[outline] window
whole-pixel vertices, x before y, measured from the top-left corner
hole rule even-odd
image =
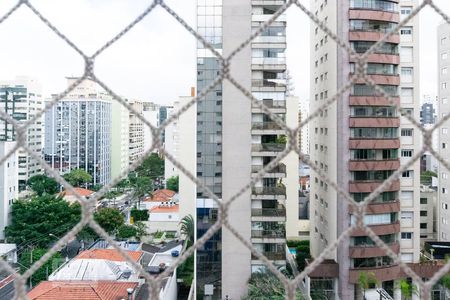
[[[420,229],[427,229],[427,223],[420,223]]]
[[[448,189],[446,188],[442,188],[442,194],[447,194],[448,193]]]
[[[411,232],[402,232],[401,235],[401,239],[412,239],[412,237],[413,233]]]
[[[441,58],[442,60],[446,60],[448,56],[447,52],[445,52],[441,54]]]
[[[448,38],[444,37],[442,38],[441,39],[441,45],[445,45],[447,43],[447,39]]]
[[[413,80],[413,68],[409,67],[402,67],[401,70],[401,82],[404,83],[411,83]]]
[[[447,73],[447,69],[445,66],[443,69],[442,67],[442,71],[441,69],[443,75],[446,75]]]
[[[427,204],[427,198],[420,198],[420,204]]]
[[[403,20],[404,19],[410,15],[412,11],[412,7],[408,6],[404,6],[406,7],[401,7],[400,12],[400,20]]]
[[[401,47],[400,50],[400,58],[401,62],[412,62],[413,60],[413,47]]]
[[[447,89],[447,84],[448,83],[444,82],[441,84],[441,88],[443,89]]]
[[[401,136],[413,136],[413,129],[409,129],[410,128],[406,129],[401,129]]]
[[[401,38],[404,41],[412,41],[412,38],[413,30],[411,26],[407,26],[405,27],[404,27],[400,30]]]
[[[447,147],[447,143],[442,143],[442,149],[446,149]]]
[[[420,215],[421,217],[425,217],[429,214],[426,214],[429,212],[422,210],[420,211]]]
[[[413,212],[406,211],[408,212],[401,212],[401,220],[412,220],[413,218]]]
[[[401,151],[401,156],[404,157],[412,157],[413,155],[413,150],[408,150],[410,149],[406,150],[407,149]]]
[[[448,204],[444,203],[443,202],[442,207],[443,209],[448,210]]]
[[[409,170],[402,172],[402,177],[405,178],[413,178],[413,170]]]
[[[448,134],[448,128],[442,128],[442,134]]]
[[[444,173],[442,173],[442,178],[445,179],[449,178],[448,177],[447,173],[442,172]]]
[[[446,218],[442,218],[442,224],[447,225],[448,224],[448,220]]]

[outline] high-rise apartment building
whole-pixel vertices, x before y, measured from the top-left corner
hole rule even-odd
[[[0,238],[2,241],[5,237],[4,232],[5,227],[10,224],[11,208],[13,201],[17,199],[19,190],[18,187],[18,154],[16,150],[9,158],[8,157],[5,161],[0,167]],[[0,141],[0,157],[5,157],[14,147],[16,142],[8,141]]]
[[[228,81],[224,81],[199,101],[197,108],[197,177],[221,199],[229,199],[286,148],[286,132],[265,114]],[[298,157],[292,152],[284,161],[271,169],[255,185],[253,189],[244,193],[233,202],[228,213],[229,224],[238,230],[242,237],[252,243],[254,247],[276,265],[285,265],[286,237],[297,238],[299,230],[298,205]],[[292,128],[298,126],[298,103],[287,101],[285,48],[286,50],[286,16],[283,14],[231,60],[231,76]],[[246,294],[247,281],[252,273],[264,268],[264,263],[255,256],[226,228],[221,228],[196,254],[196,269],[197,297],[210,297],[207,299],[238,299]],[[212,1],[198,1],[198,31],[215,49],[226,57],[233,51],[277,11],[285,1],[216,0]],[[216,57],[199,42],[197,56],[197,86],[199,93],[214,81],[220,73],[220,63]],[[203,235],[217,219],[217,205],[204,193],[197,188],[197,237]]]
[[[450,25],[445,23],[438,27],[438,91],[439,95],[438,100],[438,121],[443,117],[447,116],[450,112],[450,74]],[[440,164],[439,167],[438,204],[437,209],[438,213],[437,218],[437,230],[438,240],[443,241],[450,241],[450,227],[449,223],[450,219],[450,183],[449,179],[450,171]],[[445,124],[438,129],[439,133],[439,155],[445,159],[450,158],[450,135],[449,131],[450,123],[448,120]]]
[[[156,127],[159,127],[161,123],[160,122],[160,107],[159,105],[152,102],[143,102],[143,117],[151,124]],[[144,124],[143,132],[144,136],[144,152],[151,148],[153,142],[152,133],[150,127]]]
[[[310,123],[311,149],[311,161],[333,181],[346,190],[356,202],[362,201],[414,155],[420,150],[420,132],[383,96],[359,79],[352,86],[350,90],[323,111]],[[419,162],[416,162],[369,204],[364,221],[405,263],[419,262],[420,178]],[[311,2],[311,11],[344,41],[348,42],[355,52],[362,54],[379,40],[413,10],[418,1],[374,0],[340,0],[336,1],[316,0]],[[354,299],[360,294],[356,284],[361,272],[373,272],[384,290],[392,296],[399,294],[395,282],[403,276],[399,266],[381,249],[375,245],[363,230],[354,230],[347,241],[340,243],[324,264],[333,262],[336,266],[321,269],[316,273],[321,281],[326,280],[330,290],[329,298]],[[368,56],[367,75],[404,109],[404,113],[411,114],[415,119],[419,119],[418,21],[417,16],[397,33],[392,35],[372,54]],[[340,47],[315,24],[311,29],[311,84],[310,111],[314,112],[347,83],[350,77],[357,70],[356,60]],[[311,220],[311,249],[313,257],[318,257],[324,248],[332,244],[356,219],[349,203],[324,181],[316,172],[311,172],[310,212]],[[316,292],[315,285],[318,281],[310,280],[311,293]]]
[[[55,105],[45,113],[45,161],[53,168],[64,174],[75,168],[83,169],[92,176],[92,185],[105,185],[111,181],[111,143],[112,109],[111,96],[104,91],[93,81],[86,79]],[[72,85],[78,78],[68,78],[68,86]]]
[[[41,93],[41,85],[34,79],[26,77],[18,77],[13,80],[0,82],[0,108],[13,118],[21,123],[25,122],[33,118],[37,112],[43,110],[44,106]],[[32,176],[42,173],[42,169],[38,162],[24,151],[20,149],[18,152],[18,185],[19,191],[25,190],[27,180]],[[27,145],[32,150],[39,155],[41,155],[44,147],[43,119],[42,117],[28,127],[27,132]],[[11,124],[0,119],[0,141],[4,142],[16,140],[16,131]]]
[[[136,113],[129,111],[129,163],[131,164],[141,157],[144,152],[144,124],[142,120],[138,117]],[[130,100],[129,103],[137,113],[141,116],[143,115],[143,102],[136,100]]]
[[[128,168],[129,164],[129,140],[130,134],[129,113],[128,109],[119,102],[113,99],[111,108],[112,112],[111,137],[111,179],[114,179],[119,176],[122,172]]]

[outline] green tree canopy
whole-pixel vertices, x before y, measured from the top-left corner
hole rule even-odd
[[[64,260],[58,251],[50,259],[45,262],[43,266],[33,273],[31,280],[33,286],[36,286],[38,283],[47,279],[47,275],[49,275],[59,267],[64,261]],[[43,256],[47,253],[47,249],[39,248],[34,248],[36,249],[24,251],[20,257],[19,261],[20,265],[20,271],[22,274],[31,267],[32,264],[37,261]]]
[[[141,210],[133,208],[134,209],[131,209],[130,215],[136,223],[136,221],[146,221],[149,219],[149,215],[148,210]]]
[[[152,153],[151,155],[146,158],[138,168],[136,168],[136,172],[138,176],[143,176],[148,177],[153,180],[158,179],[156,178],[164,176],[164,160],[156,153]]]
[[[187,215],[182,218],[180,222],[180,231],[185,237],[188,244],[189,247],[194,241],[194,220],[192,216],[193,215]]]
[[[263,271],[252,273],[251,277],[248,283],[248,295],[242,298],[242,300],[285,300],[285,289],[283,284],[274,274],[269,271]],[[299,290],[296,294],[296,300],[301,300],[303,298]]]
[[[112,233],[116,231],[120,226],[124,224],[124,218],[122,214],[118,209],[105,207],[101,209],[95,213],[94,214],[94,220],[108,233]]]
[[[59,185],[56,180],[45,175],[40,174],[31,177],[28,179],[27,184],[38,196],[42,196],[44,194],[48,194],[53,195],[57,193],[59,188]]]
[[[92,181],[92,176],[84,170],[82,169],[72,169],[71,171],[63,176],[65,180],[73,186],[75,187],[79,187],[84,186]]]
[[[140,202],[142,198],[145,194],[150,193],[153,189],[153,184],[152,180],[148,177],[142,176],[144,177],[137,177],[133,185],[134,191],[133,195],[138,199],[140,206]]]
[[[78,203],[70,204],[61,198],[46,194],[42,196],[36,196],[29,200],[20,200],[13,203],[11,209],[11,224],[5,228],[5,234],[8,241],[19,244],[26,242],[32,242],[35,246],[43,248],[47,247],[53,239],[49,234],[52,233],[61,236],[68,231],[79,222],[81,213],[80,205]]]
[[[438,176],[435,172],[431,171],[423,171],[425,172],[421,172],[420,176],[420,180],[421,184],[426,185],[431,185],[432,181],[432,177],[436,177]]]
[[[117,230],[117,238],[122,239],[128,239],[134,237],[136,237],[137,233],[137,230],[135,226],[124,224],[123,224],[119,226]]]
[[[179,176],[174,176],[167,179],[166,184],[166,188],[173,191],[178,192],[179,190]]]

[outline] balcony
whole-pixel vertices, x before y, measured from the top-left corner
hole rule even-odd
[[[262,100],[262,104],[264,105],[274,113],[286,113],[286,101],[282,100],[274,100],[268,99],[270,100]],[[252,108],[252,113],[261,113],[264,111],[261,109],[253,105]]]
[[[267,173],[280,173],[285,175],[286,173],[286,165],[281,163],[279,165],[273,168],[266,172]],[[261,165],[253,165],[252,168],[252,173],[256,173],[262,170],[265,166]]]
[[[252,144],[252,155],[255,156],[275,156],[280,152],[284,151],[286,147],[286,145],[285,144],[273,143],[264,143],[262,144]]]
[[[349,256],[352,258],[364,258],[377,257],[386,256],[386,255],[385,251],[381,248],[375,245],[360,245],[356,246],[351,246],[349,249]],[[397,242],[393,242],[395,243],[387,244],[391,249],[394,253],[398,254],[400,250],[400,244]]]
[[[252,230],[251,233],[251,237],[254,238],[262,238],[281,239],[285,239],[285,232],[284,232],[277,230]]]
[[[390,234],[399,233],[400,231],[400,225],[399,221],[395,221],[397,222],[387,224],[371,225],[366,226],[368,227],[377,235],[386,235]],[[358,228],[354,230],[353,230],[351,234],[351,236],[367,236],[367,233],[362,229]]]
[[[283,206],[282,208],[253,208],[252,211],[252,218],[253,216],[258,217],[285,217],[286,215],[286,210]]]
[[[392,12],[375,10],[361,9],[350,9],[349,12],[349,19],[363,20],[367,20],[384,21],[389,22],[398,23],[400,19],[398,12]]]
[[[381,74],[368,74],[368,76],[375,84],[380,85],[400,85],[400,77],[399,75]],[[354,83],[360,84],[364,84],[366,80],[362,79],[357,79]]]
[[[273,14],[253,14],[252,17],[252,22],[265,22],[269,20],[273,17]],[[279,22],[286,22],[287,18],[286,19],[286,14],[282,14],[274,21]]]
[[[252,134],[257,135],[261,135],[265,134],[272,135],[285,134],[285,130],[279,126],[279,124],[275,122],[271,121],[267,122],[253,122],[252,125]]]
[[[372,105],[381,106],[388,106],[393,105],[389,102],[388,98],[380,96],[359,96],[351,95],[349,98],[349,105],[362,106],[374,106]],[[398,97],[391,97],[391,98],[396,105],[400,105],[400,98]]]
[[[286,91],[286,79],[253,79],[252,82],[252,90],[261,91],[280,91],[282,92]]]
[[[400,210],[400,203],[399,199],[394,201],[376,202],[372,202],[367,206],[366,213],[369,214],[379,214],[395,212],[399,212]],[[354,206],[353,205],[349,205],[349,213],[351,213],[355,212]]]
[[[281,6],[285,4],[286,2],[286,0],[252,0],[252,6]]]
[[[369,193],[373,192],[376,188],[383,184],[384,180],[376,180],[372,181],[350,181],[349,184],[349,192],[352,193]],[[396,191],[400,190],[400,180],[398,179],[392,183],[390,187],[384,189],[385,192],[390,191]]]
[[[280,36],[274,35],[272,36],[259,36],[254,39],[252,43],[253,44],[284,44],[285,47],[286,41],[286,36]],[[258,48],[258,45],[253,45],[253,48]]]
[[[252,190],[252,194],[257,195],[266,195],[270,196],[281,195],[286,195],[286,188],[283,186],[279,186],[277,187],[254,187]]]
[[[252,57],[252,69],[255,70],[269,70],[282,71],[286,70],[286,58],[284,57]]]
[[[397,54],[384,54],[374,53],[376,54],[372,54],[368,55],[367,62],[370,63],[377,63],[392,64],[396,65],[400,64],[400,56]],[[354,57],[350,57],[350,62],[355,62],[358,60]]]
[[[259,252],[263,255],[268,259],[273,261],[278,260],[282,260],[283,262],[286,258],[286,256],[284,252]],[[260,259],[252,255],[252,260],[258,260]]]
[[[350,32],[349,33],[349,40],[352,41],[372,41],[376,42],[382,39],[386,34],[381,32],[372,32],[356,31],[352,31]],[[392,34],[385,42],[399,44],[400,42],[400,35],[398,34]]]
[[[395,159],[389,160],[390,159],[386,160],[353,160],[349,161],[349,170],[352,171],[367,171],[388,170],[396,170],[400,167],[400,163],[399,159]]]
[[[388,266],[383,266],[370,268],[366,268],[350,269],[349,275],[349,283],[357,284],[360,272],[373,272],[375,276],[379,282],[392,280],[399,279],[404,277],[403,272],[398,265],[392,265]]]
[[[392,139],[358,139],[354,138],[349,140],[349,148],[352,149],[395,149],[400,148],[400,141],[398,138]]]
[[[370,116],[368,117],[350,117],[349,120],[349,127],[373,127],[382,128],[399,127],[400,125],[400,119],[397,117],[380,117]]]

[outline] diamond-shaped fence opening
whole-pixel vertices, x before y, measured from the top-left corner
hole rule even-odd
[[[401,108],[379,85],[375,84],[367,73],[366,66],[369,54],[374,53],[380,45],[428,5],[448,23],[448,16],[431,1],[424,1],[406,18],[364,54],[358,55],[349,45],[347,41],[343,40],[329,29],[326,23],[320,20],[299,1],[294,0],[286,1],[277,12],[256,31],[239,45],[228,57],[224,58],[172,9],[163,0],[155,0],[133,21],[96,51],[92,56],[87,55],[73,43],[48,20],[32,5],[32,1],[21,0],[0,17],[0,25],[19,9],[29,9],[52,31],[85,60],[84,75],[66,90],[47,104],[46,110],[59,103],[64,97],[86,78],[90,78],[106,90],[115,100],[119,102],[131,112],[137,114],[143,123],[150,128],[153,140],[152,147],[140,158],[132,164],[116,178],[107,184],[91,199],[87,199],[77,192],[68,182],[46,163],[42,157],[26,145],[27,129],[43,115],[39,113],[23,125],[19,124],[4,111],[0,111],[0,118],[13,125],[17,133],[16,144],[1,158],[0,163],[4,164],[20,147],[39,163],[41,167],[68,191],[72,192],[77,201],[81,204],[81,219],[67,232],[60,232],[57,227],[52,234],[58,238],[50,250],[32,264],[30,268],[21,275],[9,266],[4,260],[0,260],[0,266],[10,273],[15,280],[16,297],[26,299],[25,285],[30,278],[51,259],[54,254],[61,249],[87,226],[116,249],[147,283],[149,297],[157,299],[160,287],[165,277],[190,256],[224,225],[227,229],[257,257],[281,280],[287,291],[287,298],[294,299],[298,284],[334,250],[342,241],[347,240],[353,230],[362,230],[395,262],[400,265],[403,272],[415,280],[424,298],[428,297],[427,293],[438,280],[450,270],[450,262],[442,267],[429,281],[425,282],[388,247],[371,229],[364,225],[363,220],[369,204],[428,150],[446,169],[450,167],[447,161],[429,146],[432,131],[423,129],[420,123]],[[292,280],[287,278],[272,265],[269,260],[240,235],[239,230],[228,223],[228,210],[234,200],[250,189],[269,171],[275,167],[292,151],[296,152],[301,160],[312,168],[321,178],[325,182],[353,207],[356,223],[349,228],[335,241],[324,250],[305,270]],[[216,202],[219,208],[219,216],[217,222],[167,269],[157,277],[152,277],[122,249],[112,237],[93,218],[94,205],[128,173],[134,171],[153,150],[158,150],[176,167]],[[335,183],[299,150],[297,138],[299,130],[345,94],[355,82],[363,82],[374,88],[377,92],[386,97],[413,126],[423,134],[425,143],[421,151],[408,160],[396,171],[389,175],[383,183],[360,203],[355,202],[348,193]],[[230,75],[230,63],[239,52],[246,47],[287,9],[300,9],[324,32],[341,48],[356,60],[356,71],[334,96],[329,98],[318,110],[314,112],[296,128],[289,128],[284,121],[256,98]],[[205,95],[224,80],[228,81],[246,97],[255,106],[260,108],[271,120],[270,126],[284,131],[287,138],[286,149],[279,153],[273,161],[259,171],[251,181],[243,184],[238,193],[227,199],[221,200],[215,195],[169,153],[163,147],[159,136],[167,126],[199,101]],[[221,71],[214,82],[208,86],[195,97],[182,107],[158,128],[152,125],[130,105],[101,80],[94,72],[94,60],[129,32],[137,24],[145,18],[151,18],[151,11],[157,7],[163,9],[219,59],[221,63]],[[434,130],[438,130],[450,118],[448,114],[437,123]],[[24,250],[32,241],[25,241],[17,246]],[[35,242],[40,240],[37,236]]]

